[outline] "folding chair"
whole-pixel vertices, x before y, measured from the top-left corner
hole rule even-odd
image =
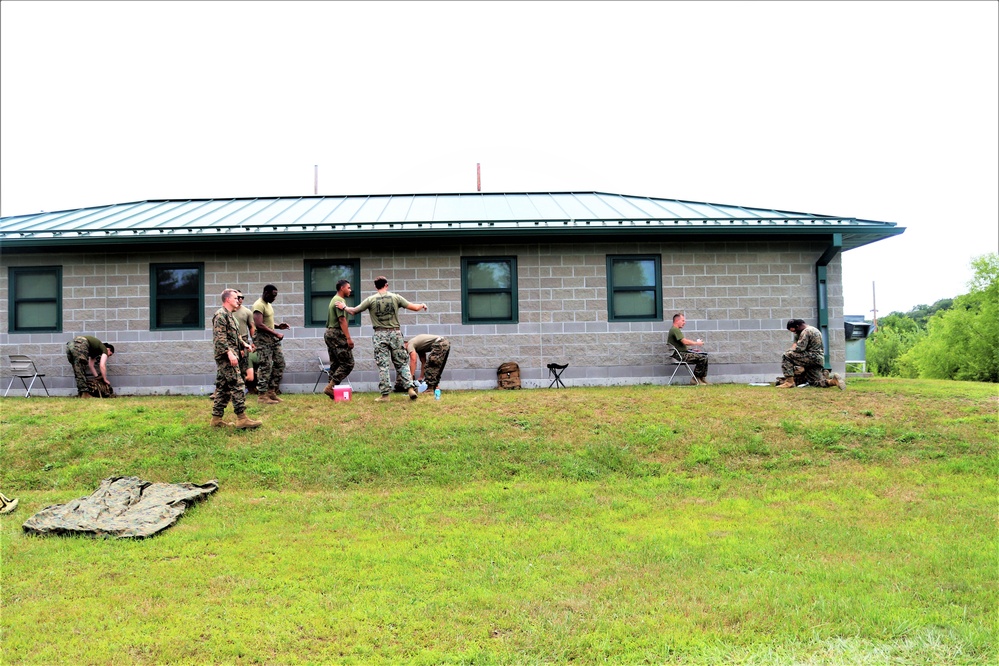
[[[6,397],[13,383],[15,378],[19,378],[26,390],[26,397],[30,397],[31,389],[36,378],[40,381],[45,391],[47,396],[50,396],[42,378],[46,375],[39,373],[32,359],[25,355],[19,355],[11,354],[9,356],[12,367],[12,375],[11,380],[3,396]],[[25,383],[25,378],[31,378],[31,384]]]
[[[668,385],[672,384],[673,379],[681,366],[686,368],[692,379],[695,377],[694,373],[688,363],[684,360],[682,355],[676,347],[669,343],[665,343],[668,350],[668,359],[674,363],[674,369],[667,383]]]
[[[553,377],[551,382],[549,388],[556,387],[556,388],[560,387],[565,388],[565,384],[561,381],[561,374],[568,366],[568,364],[561,365],[554,363],[550,363],[546,366],[549,371],[549,377]]]
[[[331,376],[330,360],[328,351],[323,351],[318,355],[319,369],[319,374],[315,385],[313,391],[315,393],[319,383],[325,375],[328,384],[328,382]]]

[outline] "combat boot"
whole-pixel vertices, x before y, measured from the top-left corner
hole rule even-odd
[[[837,373],[832,373],[827,380],[826,387],[829,388],[838,388],[841,390],[845,390],[846,384],[844,379]]]
[[[235,428],[240,429],[253,429],[262,426],[262,421],[250,419],[244,411],[243,413],[237,415],[237,420],[235,424]]]
[[[272,389],[267,392],[265,396],[275,403],[279,403],[284,401],[277,396],[276,390]]]
[[[278,404],[278,401],[270,398],[270,392],[266,392],[258,395],[258,403],[263,404]]]
[[[211,427],[232,427],[235,425],[231,422],[223,421],[223,417],[213,415],[210,422]]]
[[[794,377],[785,377],[782,383],[777,384],[776,388],[795,388]]]
[[[335,394],[334,385],[331,383],[325,387],[323,391],[330,399],[335,401]]]
[[[408,390],[408,395],[411,401],[412,400],[417,400],[418,396],[418,392],[416,388],[412,387],[411,386]]]

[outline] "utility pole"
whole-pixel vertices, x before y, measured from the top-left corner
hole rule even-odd
[[[873,327],[876,331],[877,327],[877,316],[876,299],[875,284],[872,280],[872,300],[873,308],[871,312],[873,313]]]
[[[314,194],[318,196],[318,165],[314,165]]]
[[[477,162],[477,191],[481,192],[481,164]]]

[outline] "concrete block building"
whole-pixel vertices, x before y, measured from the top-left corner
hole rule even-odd
[[[76,335],[89,334],[116,345],[108,374],[118,394],[207,394],[213,390],[215,373],[210,325],[224,287],[240,288],[251,305],[267,283],[277,285],[276,318],[292,325],[285,337],[285,392],[311,392],[317,378],[328,304],[338,278],[351,280],[355,304],[374,291],[373,278],[385,274],[391,291],[429,306],[429,312],[400,312],[405,337],[427,332],[448,336],[453,347],[442,384],[447,389],[495,389],[498,365],[518,362],[524,388],[548,386],[547,363],[569,364],[562,376],[568,386],[664,383],[670,372],[664,346],[673,313],[685,313],[687,338],[703,337],[711,360],[709,378],[714,382],[772,381],[791,338],[783,325],[794,316],[819,327],[825,336],[828,368],[845,371],[841,252],[903,233],[895,223],[726,205],[594,192],[372,195],[146,201],[0,218],[0,346],[5,354],[29,354],[44,373],[52,393],[75,396],[72,371],[65,357],[65,343]],[[352,319],[356,366],[349,380],[357,391],[377,390],[370,321],[365,313]],[[4,357],[3,382],[10,369]]]

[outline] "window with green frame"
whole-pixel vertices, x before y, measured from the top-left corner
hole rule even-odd
[[[661,257],[657,255],[607,255],[607,277],[608,321],[663,321],[662,299]]]
[[[461,259],[462,291],[462,324],[485,324],[489,323],[508,324],[518,323],[517,264],[515,257],[476,257]]]
[[[357,297],[360,268],[358,259],[340,259],[338,260],[306,260],[304,282],[306,287],[305,302],[305,321],[307,327],[326,327],[329,303],[337,292],[336,283],[343,278],[350,282],[354,294],[345,300],[349,306],[357,305],[361,300]],[[360,326],[360,314],[348,317],[348,326]]]
[[[62,332],[62,307],[61,303],[62,271],[61,266],[47,267],[10,267],[8,275],[10,320],[8,326],[8,333],[55,332]]]
[[[150,264],[150,330],[183,330],[204,328],[204,263],[172,263],[170,264]]]

